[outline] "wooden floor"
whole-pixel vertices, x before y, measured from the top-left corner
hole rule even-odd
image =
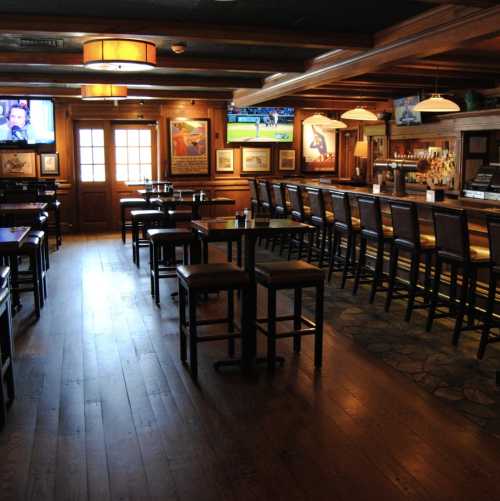
[[[61,250],[53,254],[49,280],[49,300],[37,325],[29,325],[28,303],[16,320],[18,327],[16,371],[18,396],[5,429],[0,435],[0,500],[147,499],[180,500],[399,500],[403,499],[456,500],[500,500],[500,444],[396,372],[359,350],[351,341],[334,333],[335,326],[327,326],[323,371],[314,373],[310,338],[299,357],[293,357],[287,346],[282,347],[288,363],[272,377],[263,369],[255,379],[246,380],[236,371],[214,372],[212,362],[224,354],[224,346],[217,343],[200,345],[200,387],[195,386],[178,358],[177,311],[164,286],[161,310],[152,305],[145,265],[139,272],[132,265],[130,247],[122,245],[117,234],[98,237],[67,237]],[[222,297],[209,300],[211,311],[222,304]]]

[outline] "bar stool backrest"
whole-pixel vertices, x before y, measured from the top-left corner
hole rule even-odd
[[[271,208],[272,204],[272,200],[270,186],[269,182],[266,180],[259,180],[257,184],[258,184],[258,195],[260,202],[263,206],[267,208]]]
[[[304,205],[301,186],[288,184],[287,189],[288,193],[291,204],[291,212],[292,218],[297,220],[303,222],[305,218],[304,215]]]
[[[274,196],[274,200],[275,206],[280,208],[282,211],[286,212],[287,210],[285,184],[280,182],[276,182],[272,184],[272,189]]]
[[[379,238],[383,233],[383,226],[379,199],[376,197],[370,197],[364,196],[359,198],[358,199],[358,205],[361,224],[362,231],[366,236],[366,234]]]
[[[259,198],[257,185],[257,181],[254,179],[250,179],[249,182],[251,200],[254,204],[259,202]]]
[[[347,229],[352,229],[351,209],[349,196],[346,192],[332,191],[330,193],[331,201],[333,212],[335,216],[335,226]]]
[[[466,261],[470,261],[469,236],[466,212],[462,210],[437,207],[433,207],[432,211],[434,223],[437,250],[439,257],[448,258],[453,260]]]
[[[395,243],[409,247],[420,247],[420,234],[417,209],[416,205],[412,202],[395,201],[390,203],[394,238]]]
[[[317,188],[307,188],[307,192],[309,200],[309,204],[311,209],[311,218],[312,222],[322,223],[326,221],[326,213],[324,199],[322,190]]]
[[[496,215],[490,215],[487,219],[488,232],[490,253],[492,263],[495,268],[500,269],[500,216]]]

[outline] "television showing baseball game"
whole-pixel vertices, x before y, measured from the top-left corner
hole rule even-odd
[[[0,97],[0,145],[5,146],[11,145],[15,146],[47,144],[53,144],[55,140],[54,113],[54,105],[52,99],[36,98],[26,98],[8,96],[4,97]]]
[[[239,108],[229,105],[227,115],[227,143],[238,142],[293,142],[294,117],[294,108],[286,107],[251,107]]]

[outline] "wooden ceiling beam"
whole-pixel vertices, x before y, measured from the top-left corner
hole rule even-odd
[[[305,71],[305,64],[300,61],[250,59],[212,58],[177,55],[168,55],[158,54],[157,68],[171,68],[189,70],[209,70],[230,71],[248,73],[301,72]],[[35,65],[61,65],[82,66],[82,52],[71,52],[31,51],[27,52],[11,51],[0,51],[0,64]]]
[[[387,100],[378,102],[368,101],[357,101],[342,99],[306,99],[293,96],[289,96],[262,103],[263,105],[270,106],[291,106],[304,109],[314,109],[318,110],[322,109],[334,111],[344,111],[357,106],[362,106],[367,108],[374,112],[380,112],[389,110],[392,106],[392,102]]]
[[[294,95],[296,96],[322,98],[320,97],[333,98],[343,98],[341,97],[361,99],[380,98],[385,99],[393,97],[396,94],[391,90],[371,90],[350,88],[350,89],[329,87],[330,88],[318,88],[302,91]]]
[[[46,33],[90,35],[156,36],[171,37],[182,40],[208,41],[233,44],[270,46],[299,47],[321,49],[343,48],[366,49],[374,46],[371,34],[315,31],[304,32],[296,29],[281,29],[258,26],[236,25],[222,25],[166,21],[154,19],[133,19],[57,16],[2,14],[0,18],[0,33]]]
[[[243,79],[223,77],[207,77],[158,75],[147,73],[136,74],[124,73],[95,73],[91,72],[85,73],[26,73],[0,72],[0,82],[17,83],[33,83],[78,84],[108,83],[113,84],[170,87],[187,87],[232,89],[244,87],[253,88],[258,88],[262,85],[259,79]]]
[[[453,20],[442,23],[432,28],[408,35],[404,31],[399,38],[391,42],[348,58],[343,61],[338,61],[318,69],[311,69],[301,75],[286,76],[275,81],[268,81],[260,90],[236,90],[234,96],[234,100],[237,106],[247,106],[252,105],[319,86],[325,84],[354,77],[379,70],[414,57],[426,57],[445,52],[463,44],[467,40],[472,40],[487,36],[498,32],[500,24],[500,5],[486,9],[481,9],[471,13],[469,9],[464,8],[463,15],[456,16]]]
[[[128,89],[128,94],[129,98],[144,99],[180,99],[191,100],[195,99],[202,100],[209,100],[226,101],[232,98],[231,92],[217,91],[179,91],[156,89]],[[8,95],[66,97],[70,97],[81,98],[81,93],[79,88],[71,87],[42,86],[0,86],[0,95]]]

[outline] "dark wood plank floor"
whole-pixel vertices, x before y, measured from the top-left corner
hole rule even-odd
[[[0,440],[0,500],[105,499],[224,500],[453,500],[500,499],[500,444],[396,372],[361,351],[349,340],[334,333],[335,325],[326,327],[324,366],[319,375],[313,368],[311,339],[306,340],[302,354],[296,358],[283,346],[288,363],[272,377],[263,370],[253,380],[245,380],[237,371],[213,372],[212,362],[224,354],[224,346],[217,343],[200,345],[200,388],[194,385],[178,358],[177,305],[171,301],[164,280],[162,309],[153,306],[145,265],[139,272],[132,266],[130,247],[121,245],[118,235],[67,237],[60,251],[53,254],[49,280],[49,300],[38,323],[31,324],[28,303],[15,320],[18,329],[16,367],[18,396]],[[221,297],[211,299],[204,307],[211,314],[224,303]],[[283,297],[279,307],[288,307]]]

